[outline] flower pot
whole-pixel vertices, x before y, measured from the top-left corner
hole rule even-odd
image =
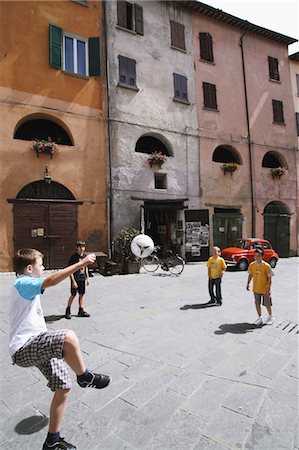
[[[139,261],[126,261],[124,265],[124,273],[128,274],[132,274],[139,273],[140,269],[140,265]]]

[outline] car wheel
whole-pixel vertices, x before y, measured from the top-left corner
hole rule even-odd
[[[248,261],[245,259],[241,259],[238,264],[238,269],[242,271],[243,271],[247,270],[248,266]]]
[[[269,263],[271,267],[271,268],[275,268],[277,263],[277,262],[276,258],[271,258],[269,262]]]

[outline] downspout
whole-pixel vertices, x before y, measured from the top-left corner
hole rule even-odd
[[[241,54],[242,60],[243,82],[244,86],[245,102],[246,113],[247,131],[248,144],[249,156],[250,183],[251,197],[251,214],[252,224],[251,222],[252,237],[256,237],[256,208],[255,193],[255,189],[253,171],[253,157],[251,136],[249,115],[248,100],[247,87],[245,65],[243,43],[243,37],[249,32],[247,31],[242,34],[240,40]]]
[[[106,0],[103,0],[103,12],[104,22],[103,26],[104,32],[104,43],[105,65],[106,89],[106,112],[108,136],[108,190],[107,209],[108,231],[108,242],[109,258],[111,258],[113,253],[112,242],[111,238],[113,227],[113,207],[112,198],[113,194],[112,189],[112,175],[111,138],[110,106],[109,76],[108,55],[107,45],[108,41],[107,32],[107,21]]]

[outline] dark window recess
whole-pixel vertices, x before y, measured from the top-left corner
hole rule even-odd
[[[208,33],[199,33],[200,53],[200,58],[203,60],[212,62],[214,61],[213,52],[213,47],[212,36]]]
[[[174,99],[177,100],[182,100],[180,101],[188,102],[187,80],[188,79],[184,76],[183,76],[175,73],[173,74],[174,84]]]
[[[268,56],[269,75],[269,77],[271,80],[280,81],[278,59]]]
[[[203,89],[204,103],[204,107],[210,108],[213,109],[217,109],[216,89],[216,86],[212,84],[204,82],[203,83]]]
[[[139,4],[134,4],[124,1],[117,1],[117,24],[122,27],[136,32],[137,34],[144,35],[143,24],[143,9]]]
[[[276,100],[272,100],[273,112],[273,120],[275,123],[279,123],[284,124],[283,104],[281,101]]]
[[[296,118],[297,132],[298,137],[299,135],[299,113],[296,113]]]
[[[127,85],[136,87],[136,61],[132,59],[121,56],[119,56],[119,83]]]
[[[154,175],[155,179],[154,177],[155,185],[155,189],[167,189],[167,175],[162,173],[157,173],[157,171]]]
[[[72,141],[67,133],[61,126],[56,123],[46,119],[33,119],[27,121],[19,126],[16,131],[14,135],[14,139],[27,140],[31,140],[35,139],[42,140],[49,140],[49,136],[53,142],[63,145],[73,145]]]
[[[235,162],[240,165],[241,163],[240,159],[236,152],[231,149],[231,148],[223,146],[218,146],[214,151],[212,160],[215,162],[227,163],[231,162]]]
[[[185,29],[184,25],[181,24],[174,21],[170,21],[171,35],[171,45],[174,47],[184,50],[186,49],[185,44]]]
[[[299,95],[299,74],[296,74],[296,81],[297,91],[297,95]]]
[[[275,152],[268,152],[264,155],[262,163],[262,167],[269,168],[277,168],[283,166],[279,158]]]
[[[166,156],[170,156],[170,153],[164,143],[160,140],[152,136],[141,136],[138,140],[136,144],[135,151],[138,152],[148,154],[154,153],[155,151],[160,152]]]

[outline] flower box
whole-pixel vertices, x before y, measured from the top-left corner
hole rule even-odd
[[[31,143],[30,149],[35,151],[38,158],[40,154],[48,154],[51,156],[51,160],[53,155],[53,154],[57,153],[58,149],[57,145],[53,142],[52,142],[45,140],[33,140]]]
[[[166,155],[161,152],[154,152],[148,157],[147,162],[150,167],[156,166],[161,167],[167,159]]]
[[[272,168],[270,171],[271,175],[273,179],[280,179],[282,176],[287,174],[288,173],[288,169],[284,167],[279,167],[277,168]]]
[[[235,162],[231,162],[223,164],[222,169],[224,172],[224,174],[228,173],[232,174],[233,173],[239,169],[239,165]]]

